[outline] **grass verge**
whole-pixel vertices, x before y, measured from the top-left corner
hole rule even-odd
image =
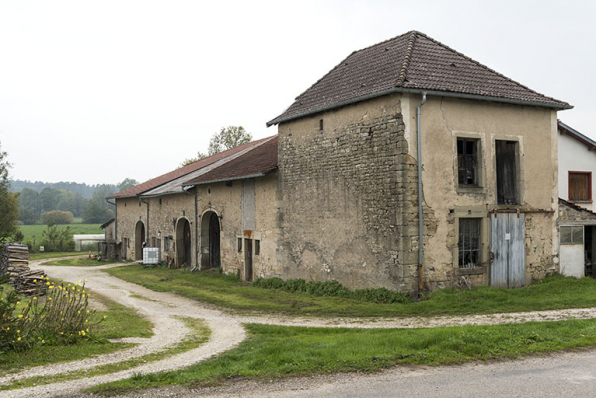
[[[570,320],[555,322],[541,322],[487,326],[465,326],[419,329],[347,329],[290,327],[250,324],[246,326],[250,337],[236,348],[210,361],[201,363],[180,371],[138,375],[130,379],[95,386],[87,391],[107,395],[121,393],[135,389],[150,388],[176,384],[192,387],[218,384],[226,380],[242,378],[276,378],[340,372],[359,371],[369,372],[396,365],[409,365],[413,364],[436,365],[457,364],[472,361],[519,357],[534,354],[596,345],[596,320]]]
[[[42,252],[38,253],[30,253],[30,261],[40,260],[45,259],[56,258],[60,257],[83,256],[83,255],[87,256],[87,253],[83,252]]]
[[[16,380],[14,382],[0,386],[0,391],[31,387],[37,385],[43,385],[77,379],[86,378],[123,371],[146,363],[160,360],[198,347],[205,342],[209,338],[211,331],[203,320],[191,318],[181,318],[190,330],[190,334],[178,344],[160,351],[116,363],[103,365],[89,369],[65,373],[49,376],[42,376]]]
[[[21,352],[8,352],[0,354],[0,376],[9,373],[13,373],[31,367],[83,359],[90,357],[109,353],[131,347],[134,344],[122,343],[110,343],[106,339],[112,338],[135,337],[149,337],[153,335],[151,323],[137,314],[134,310],[123,306],[103,296],[97,295],[91,291],[93,299],[100,301],[107,307],[107,311],[97,311],[96,315],[99,319],[106,315],[106,319],[97,326],[94,334],[100,337],[100,341],[85,341],[79,344],[66,346],[36,346],[29,350]]]
[[[418,302],[383,304],[338,297],[315,296],[307,294],[257,288],[228,276],[223,276],[215,272],[190,272],[186,270],[174,270],[160,267],[146,268],[136,264],[105,270],[110,274],[130,282],[139,284],[155,291],[174,292],[183,296],[235,310],[273,312],[296,315],[371,317],[384,316],[388,317],[407,316],[458,315],[532,311],[574,308],[596,307],[596,280],[589,278],[576,279],[557,276],[548,277],[529,286],[517,289],[497,289],[486,286],[467,290],[446,289],[433,292],[427,299]]]
[[[90,266],[98,266],[102,265],[115,264],[121,261],[100,261],[91,259],[87,256],[83,257],[71,258],[58,260],[54,260],[42,263],[42,265],[48,265],[71,266],[81,266],[85,267]]]

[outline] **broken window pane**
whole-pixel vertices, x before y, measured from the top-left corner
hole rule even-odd
[[[572,243],[575,244],[583,244],[583,226],[576,226],[572,227]]]
[[[560,243],[563,244],[570,244],[572,243],[571,236],[571,227],[567,226],[561,226],[560,229]]]
[[[474,139],[458,138],[457,141],[458,177],[458,184],[465,186],[478,186],[478,178],[477,173],[478,167],[477,156],[478,140]]]

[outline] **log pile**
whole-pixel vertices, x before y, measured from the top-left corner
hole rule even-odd
[[[42,295],[46,293],[45,285],[40,280],[45,279],[46,275],[43,270],[30,270],[29,265],[29,255],[28,246],[14,243],[9,243],[4,245],[4,249],[0,256],[0,274],[8,276],[11,283],[20,294],[27,295],[32,295],[37,293],[38,287],[41,287],[39,294]]]

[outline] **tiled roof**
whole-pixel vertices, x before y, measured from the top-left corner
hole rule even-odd
[[[596,149],[596,142],[588,137],[582,134],[559,120],[558,121],[558,130],[563,134],[565,134],[573,138],[582,143],[591,149]]]
[[[353,53],[297,98],[295,102],[282,114],[267,124],[271,125],[391,92],[426,91],[454,94],[458,96],[484,97],[488,100],[510,102],[563,109],[571,108],[570,104],[540,94],[508,78],[431,38],[420,32],[413,31]]]
[[[184,184],[185,185],[199,185],[213,182],[234,180],[265,175],[278,168],[278,141],[276,135],[268,141],[205,174]]]
[[[243,150],[256,146],[265,141],[271,139],[271,137],[251,142],[219,153],[194,162],[135,186],[110,196],[107,198],[119,198],[139,195],[176,179],[180,178],[220,160],[221,160]]]
[[[559,198],[559,204],[565,205],[578,211],[587,212],[596,217],[596,213],[586,208],[580,206],[570,201],[565,200],[561,198]]]

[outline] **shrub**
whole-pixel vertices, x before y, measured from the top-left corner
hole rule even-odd
[[[47,225],[52,224],[72,224],[74,219],[72,212],[68,211],[54,210],[46,211],[41,214],[41,219],[42,223]]]
[[[88,295],[83,284],[56,285],[47,279],[37,280],[41,291],[42,283],[47,289],[45,300],[38,299],[37,295],[28,300],[21,312],[15,316],[15,308],[19,304],[15,295],[10,293],[0,298],[0,311],[3,311],[0,327],[0,346],[2,350],[22,351],[31,348],[36,345],[66,345],[75,344],[81,340],[96,339],[90,330],[104,319],[93,320],[95,312],[88,309]]]
[[[411,302],[411,298],[407,292],[398,292],[389,290],[385,288],[374,288],[350,290],[337,281],[313,282],[307,282],[302,279],[291,279],[285,281],[279,278],[260,278],[253,282],[252,286],[265,289],[282,290],[293,293],[298,293],[309,294],[317,296],[340,297],[354,299],[368,302],[389,304],[396,303],[401,303],[403,304]]]

